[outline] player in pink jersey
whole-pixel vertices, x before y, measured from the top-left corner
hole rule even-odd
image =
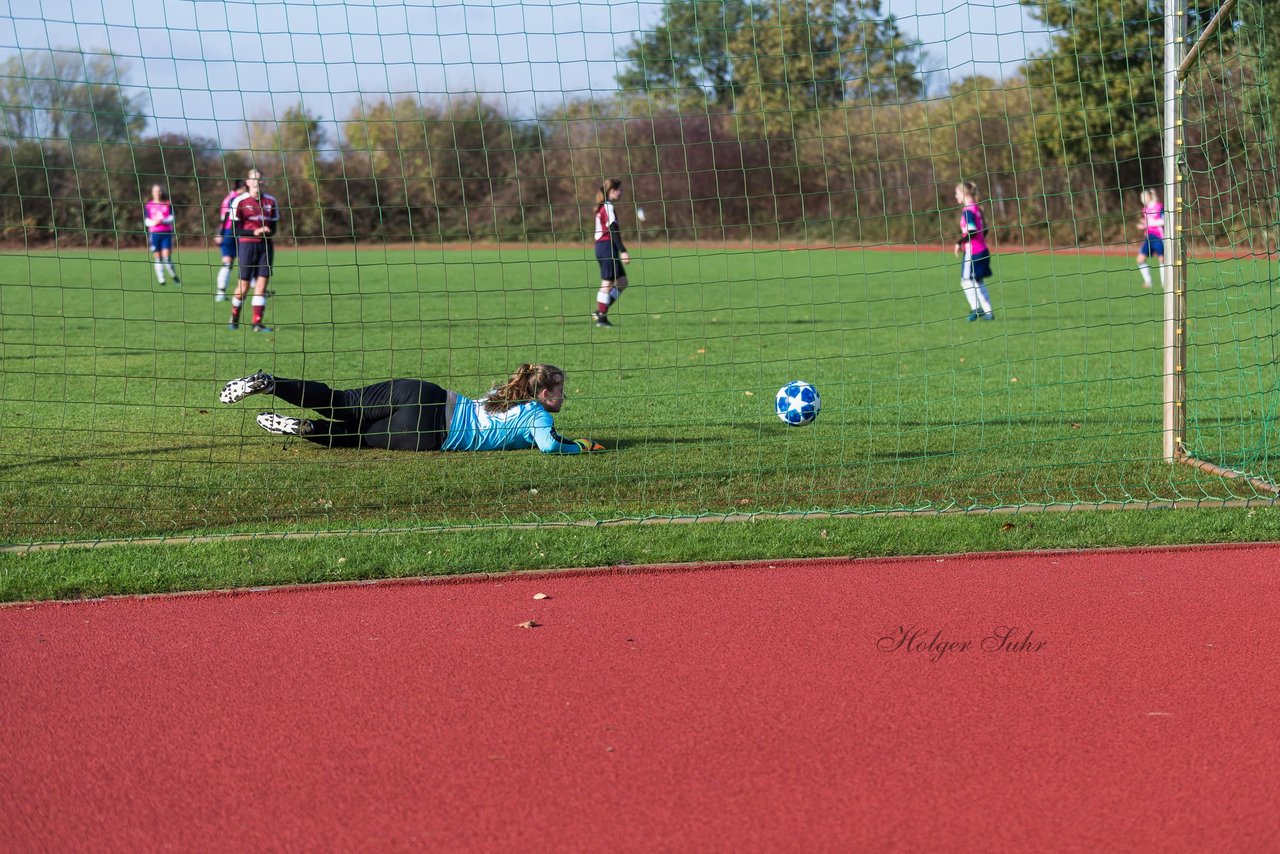
[[[623,266],[630,263],[630,257],[622,241],[620,229],[613,204],[621,199],[623,191],[622,180],[615,178],[605,179],[596,195],[594,242],[595,255],[600,268],[601,284],[598,292],[596,309],[593,315],[599,327],[612,327],[607,315],[610,305],[618,300],[628,285],[628,280]]]
[[[215,301],[225,301],[232,269],[236,259],[237,247],[233,224],[231,220],[231,205],[235,198],[246,190],[246,182],[239,178],[235,183],[234,188],[222,199],[218,215],[220,225],[221,268],[218,274]]]
[[[962,269],[962,287],[971,309],[968,320],[994,320],[995,316],[983,281],[992,275],[989,247],[986,242],[986,228],[979,202],[979,191],[975,182],[965,181],[956,185],[955,192],[956,201],[964,206],[960,216],[962,234],[955,244],[955,255],[964,257]]]
[[[1144,283],[1143,288],[1152,288],[1152,276],[1147,264],[1148,257],[1155,256],[1158,260],[1157,269],[1163,266],[1164,256],[1163,231],[1164,221],[1164,207],[1156,190],[1150,189],[1142,191],[1141,197],[1143,204],[1140,221],[1140,227],[1143,231],[1144,237],[1137,256],[1137,264]]]
[[[155,275],[159,284],[164,286],[166,271],[172,279],[176,287],[182,286],[171,259],[175,230],[175,219],[171,202],[167,193],[162,185],[156,184],[151,188],[151,199],[144,204],[144,224],[148,233],[149,246],[153,257]]]

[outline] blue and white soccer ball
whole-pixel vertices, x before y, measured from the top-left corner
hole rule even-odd
[[[821,399],[817,390],[807,382],[793,380],[778,391],[776,397],[776,413],[783,422],[791,426],[800,426],[808,424],[815,420],[821,408]]]

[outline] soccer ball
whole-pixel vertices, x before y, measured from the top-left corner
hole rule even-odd
[[[800,426],[808,424],[815,420],[821,408],[821,401],[818,391],[809,383],[801,381],[792,381],[778,391],[776,397],[776,413],[783,422],[790,426]]]

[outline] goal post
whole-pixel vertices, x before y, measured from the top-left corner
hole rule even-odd
[[[1244,478],[1259,492],[1280,494],[1280,487],[1268,478],[1254,476],[1237,468],[1197,457],[1189,448],[1187,437],[1188,375],[1189,293],[1194,284],[1189,274],[1189,207],[1192,201],[1185,132],[1188,79],[1196,69],[1208,46],[1212,44],[1236,12],[1237,0],[1225,0],[1189,46],[1187,28],[1188,13],[1187,0],[1166,0],[1164,19],[1164,87],[1163,166],[1166,205],[1165,226],[1166,263],[1163,272],[1163,456],[1167,462],[1185,464],[1228,479]],[[1271,253],[1274,241],[1268,238],[1263,252]]]
[[[1185,0],[1166,0],[1164,27],[1164,123],[1163,136],[1166,261],[1163,273],[1164,347],[1163,362],[1164,411],[1163,416],[1163,455],[1168,462],[1177,462],[1184,453],[1182,446],[1185,430],[1186,379],[1185,375],[1186,353],[1185,315],[1186,303],[1186,268],[1184,260],[1182,177],[1179,156],[1182,143],[1183,107],[1182,65],[1185,54],[1186,19]]]

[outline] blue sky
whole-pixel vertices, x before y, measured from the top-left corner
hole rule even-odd
[[[328,121],[345,119],[359,108],[358,93],[439,95],[470,91],[488,92],[513,114],[529,116],[573,98],[612,90],[620,51],[660,17],[661,0],[232,0],[0,0],[0,55],[51,48],[78,48],[89,53],[110,50],[131,61],[129,83],[147,91],[157,129],[215,138],[230,147],[245,140],[245,119],[270,116],[302,100]],[[1049,37],[1016,0],[883,0],[884,9],[898,18],[901,28],[924,43],[931,89],[977,72],[998,77],[1014,72],[1029,52],[1044,48]]]

